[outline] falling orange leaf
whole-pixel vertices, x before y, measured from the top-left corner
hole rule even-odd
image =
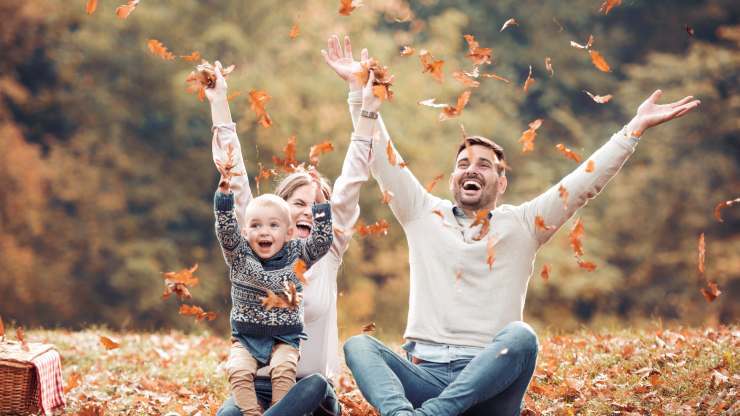
[[[120,343],[108,337],[104,336],[100,336],[99,338],[100,342],[106,349],[107,350],[111,350],[116,349],[120,347]]]
[[[546,231],[550,231],[555,229],[556,227],[552,225],[546,225],[544,221],[544,218],[538,215],[535,218],[535,228],[541,230]]]
[[[258,116],[259,122],[264,128],[268,128],[272,126],[272,121],[269,115],[265,110],[265,106],[272,97],[262,90],[252,90],[249,92],[250,106],[251,110]]]
[[[621,4],[622,0],[605,0],[600,7],[599,12],[603,12],[606,16],[612,8]]]
[[[271,177],[277,175],[277,171],[273,169],[264,168],[262,164],[258,163],[259,172],[255,177],[255,181],[256,185],[257,193],[260,194],[260,182],[263,180],[267,180]]]
[[[384,101],[389,99],[388,88],[384,85],[374,85],[372,88],[374,96],[380,99],[380,101]]]
[[[705,274],[705,258],[706,254],[705,241],[705,237],[704,233],[701,233],[698,242],[698,269],[701,274]]]
[[[523,90],[528,93],[528,89],[537,81],[532,77],[532,67],[530,64],[529,69],[529,71],[528,76],[525,81],[523,85]]]
[[[583,237],[585,229],[583,224],[580,218],[578,218],[575,223],[570,232],[568,237],[571,246],[576,256],[581,257],[584,253],[581,238]]]
[[[283,298],[277,295],[271,290],[267,289],[266,291],[267,295],[266,297],[260,297],[263,307],[268,311],[274,308],[287,308],[290,306],[287,301]]]
[[[201,60],[201,56],[199,52],[198,51],[194,51],[189,55],[180,56],[180,58],[188,62],[196,62]]]
[[[333,144],[328,140],[321,143],[314,145],[310,147],[309,156],[309,162],[315,166],[318,166],[319,162],[319,155],[330,152],[334,150]]]
[[[567,202],[569,194],[566,188],[561,184],[558,190],[560,198],[563,200],[564,209],[568,210],[567,209]]]
[[[362,331],[364,333],[368,333],[376,331],[376,326],[375,322],[372,322],[363,326]]]
[[[391,140],[389,139],[386,146],[386,153],[388,160],[391,165],[392,166],[396,166],[397,162],[396,154],[393,148]]]
[[[588,272],[592,272],[598,267],[595,263],[587,261],[582,260],[578,257],[577,262],[578,266],[582,269],[584,269],[588,271]]]
[[[414,54],[416,49],[410,46],[403,46],[403,48],[400,53],[401,56],[410,56]]]
[[[482,73],[481,72],[480,77],[487,78],[492,78],[497,80],[502,81],[506,83],[510,83],[510,80],[509,80],[494,73]]]
[[[462,83],[466,87],[477,88],[480,84],[480,82],[472,78],[462,71],[456,71],[452,73],[453,78]]]
[[[340,0],[340,7],[338,13],[344,16],[348,16],[358,7],[362,6],[362,0]]]
[[[504,23],[500,30],[500,32],[502,32],[507,28],[511,26],[518,25],[518,23],[515,18],[510,18]]]
[[[355,226],[355,230],[361,237],[365,237],[369,235],[387,235],[389,227],[389,224],[386,220],[382,219],[371,225],[364,225],[361,221]]]
[[[545,60],[545,65],[546,69],[550,74],[551,77],[554,76],[554,70],[552,66],[552,61],[550,57],[546,57]]]
[[[489,267],[489,271],[492,270],[493,265],[495,261],[495,257],[494,242],[492,236],[488,236],[486,247],[487,251],[487,256],[486,263],[487,263]]]
[[[185,316],[194,316],[197,321],[205,320],[212,321],[216,318],[216,312],[205,312],[201,307],[193,305],[188,305],[184,304],[180,305],[179,314]]]
[[[740,198],[736,198],[736,199],[726,201],[718,203],[715,207],[714,210],[714,217],[720,222],[724,222],[724,221],[721,216],[721,210],[725,208],[730,207],[736,204],[740,204]]]
[[[194,266],[188,269],[183,269],[177,272],[167,272],[162,274],[165,280],[165,290],[162,296],[163,299],[167,299],[173,292],[182,300],[191,298],[191,295],[187,287],[194,287],[199,283],[199,279],[192,274],[198,269],[198,264],[195,264]]]
[[[74,372],[70,374],[71,375],[67,378],[63,391],[65,395],[75,388],[81,385],[82,378],[80,373]]]
[[[291,39],[295,39],[299,36],[300,32],[300,27],[299,29],[298,23],[294,23],[289,32],[289,38]]]
[[[298,279],[303,285],[307,285],[308,281],[304,274],[307,270],[307,266],[305,262],[301,259],[297,259],[294,265],[293,269]]]
[[[88,15],[92,15],[95,11],[96,10],[98,1],[96,0],[88,0],[86,4],[85,10]]]
[[[594,50],[588,50],[591,57],[592,62],[596,68],[604,72],[611,72],[611,68],[603,56],[598,52]]]
[[[590,97],[591,97],[594,102],[602,104],[607,103],[612,99],[612,95],[610,94],[603,96],[599,95],[595,95],[586,90],[582,90]]]
[[[544,281],[548,281],[549,280],[551,268],[550,267],[548,264],[544,264],[541,270],[540,275]]]
[[[711,303],[722,293],[719,289],[716,282],[707,282],[707,288],[701,288],[701,292],[707,301]]]
[[[443,75],[442,68],[444,64],[444,60],[434,60],[433,56],[425,49],[421,49],[419,53],[420,60],[423,68],[422,74],[423,73],[429,72],[432,77],[440,83],[444,82],[443,81]]]
[[[593,35],[590,35],[585,45],[582,45],[573,41],[570,41],[570,45],[573,47],[581,49],[590,49],[594,41],[594,39]]]
[[[394,195],[393,193],[387,190],[384,190],[383,193],[381,202],[384,204],[388,205],[392,199]]]
[[[479,225],[481,225],[480,229],[476,236],[472,237],[474,241],[479,241],[483,239],[489,233],[490,227],[490,210],[479,210],[474,212],[475,217],[471,224],[470,223],[470,228],[473,228]]]
[[[464,38],[468,44],[469,52],[466,57],[470,58],[474,65],[491,64],[492,55],[492,48],[480,48],[479,43],[475,40],[474,36],[466,34]]]
[[[426,185],[425,189],[426,187],[427,192],[432,192],[433,189],[436,185],[444,176],[444,174],[440,174],[436,176]]]
[[[536,132],[540,127],[542,125],[543,119],[537,119],[529,123],[529,129],[525,130],[522,135],[517,142],[522,143],[522,153],[526,153],[530,152],[534,150],[534,141],[536,137]]]
[[[155,39],[149,39],[147,42],[147,46],[152,54],[166,60],[174,60],[175,56],[166,48],[163,43]]]
[[[439,121],[444,121],[449,119],[460,115],[467,104],[471,95],[471,91],[466,90],[458,96],[456,106],[453,107],[449,105],[443,108],[439,116]]]
[[[561,143],[560,143],[556,145],[556,149],[559,151],[568,158],[573,160],[578,163],[580,163],[581,159],[580,155],[579,155]]]
[[[126,19],[135,9],[139,3],[139,0],[128,0],[127,4],[118,6],[115,11],[118,18],[122,19]]]
[[[278,158],[277,156],[273,156],[273,162],[277,167],[285,172],[290,173],[294,172],[299,165],[298,161],[296,159],[296,152],[297,140],[295,135],[292,135],[288,140],[286,144],[283,148],[284,159]]]
[[[590,173],[592,173],[593,172],[595,167],[595,163],[593,160],[589,160],[585,169],[585,172]]]

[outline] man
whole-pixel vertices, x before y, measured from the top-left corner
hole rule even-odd
[[[537,338],[531,327],[522,321],[527,285],[532,274],[536,252],[576,211],[599,193],[634,151],[640,137],[647,129],[687,114],[701,103],[690,96],[671,104],[661,105],[656,103],[661,94],[659,89],[638,107],[636,116],[579,167],[541,195],[518,206],[497,203],[507,187],[503,149],[492,140],[478,136],[468,136],[453,155],[456,164],[448,182],[455,201],[444,200],[428,193],[404,164],[392,144],[378,111],[382,102],[372,94],[372,75],[362,93],[362,115],[355,124],[355,137],[371,138],[371,171],[383,191],[393,192],[390,208],[404,229],[409,246],[410,272],[409,309],[404,348],[410,360],[403,359],[372,337],[363,335],[350,338],[344,345],[346,361],[365,397],[384,415],[519,415],[526,389],[534,371],[537,352]],[[335,35],[329,42],[329,51],[324,54],[327,63],[346,79],[360,66],[352,57],[348,38],[343,51]],[[569,192],[565,202],[561,197],[561,186]],[[587,161],[593,161],[593,171],[586,172]],[[396,157],[385,157],[388,146]]]

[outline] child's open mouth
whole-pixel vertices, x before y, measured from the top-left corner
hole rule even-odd
[[[266,241],[262,241],[257,243],[260,248],[266,249],[270,248],[272,246],[272,242]]]

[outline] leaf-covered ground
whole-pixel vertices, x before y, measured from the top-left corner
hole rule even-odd
[[[701,328],[701,329],[601,330],[595,333],[589,330],[567,335],[541,335],[537,369],[526,398],[527,414],[558,415],[625,415],[740,414],[738,391],[740,384],[740,327]],[[103,329],[91,329],[80,332],[57,330],[34,330],[27,333],[28,342],[53,342],[62,353],[67,403],[71,414],[94,415],[157,415],[174,412],[180,415],[213,415],[227,395],[227,383],[219,367],[226,357],[228,349],[227,338],[208,335],[187,335],[179,332],[161,333],[113,333]],[[350,377],[344,375],[338,387],[346,404],[358,396]],[[99,336],[107,336],[121,344],[119,348],[106,350]],[[346,408],[367,408],[357,403]],[[370,414],[355,410],[346,414]]]

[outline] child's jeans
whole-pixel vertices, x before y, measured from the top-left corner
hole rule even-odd
[[[260,364],[238,340],[233,339],[226,368],[233,398],[236,404],[245,416],[259,416],[262,412],[255,391],[254,379]],[[272,405],[284,397],[296,381],[296,371],[299,358],[299,350],[292,346],[281,342],[275,344],[270,359],[272,390]]]

